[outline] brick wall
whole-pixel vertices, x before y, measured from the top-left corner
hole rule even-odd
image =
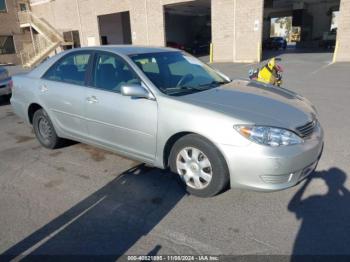
[[[234,0],[221,0],[217,1],[213,0],[212,3],[212,36],[214,60],[217,61],[223,61],[232,62],[234,59],[233,47],[234,39]]]
[[[14,37],[14,42],[16,50],[21,48],[19,39],[18,37],[21,33],[17,19],[17,8],[15,4],[15,1],[11,0],[7,0],[6,3],[7,8],[7,12],[2,13],[1,11],[0,16],[0,35],[4,35],[5,36],[10,35]],[[8,54],[4,55],[0,55],[0,63],[18,63],[18,58],[16,54]]]
[[[246,0],[235,0],[235,25],[234,58],[234,62],[258,62],[260,59],[261,47],[262,35],[263,13],[263,0],[249,0],[249,5]]]
[[[102,0],[97,1],[93,0],[61,0],[31,7],[33,12],[49,21],[54,26],[60,30],[79,30],[82,46],[87,45],[89,37],[90,43],[100,44],[98,23],[97,16],[114,13],[128,11],[130,12],[132,39],[133,44],[162,46],[165,44],[164,21],[164,5],[187,2],[193,1],[191,0]],[[263,0],[212,0],[212,38],[214,49],[214,61],[219,62],[255,62],[260,60],[261,53],[261,49],[263,14]],[[341,0],[341,15],[338,32],[338,48],[336,56],[336,61],[350,61],[350,0]]]

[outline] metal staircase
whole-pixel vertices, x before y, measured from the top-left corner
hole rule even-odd
[[[61,46],[67,45],[71,45],[73,43],[66,42],[60,33],[47,22],[44,19],[36,17],[31,11],[18,12],[18,17],[21,28],[30,28],[32,44],[24,46],[19,55],[21,59],[23,67],[29,68],[34,66],[39,63],[45,59],[54,51]],[[33,29],[38,33],[39,34],[33,34]]]

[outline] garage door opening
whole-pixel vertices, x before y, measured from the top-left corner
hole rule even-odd
[[[119,12],[121,13],[116,13],[98,16],[98,20],[101,45],[122,44],[132,44],[131,35],[130,16],[129,12]]]
[[[211,0],[197,0],[185,3],[168,5],[164,6],[165,28],[165,34],[167,46],[184,50],[197,56],[205,56],[209,54],[212,35],[211,32]]]
[[[265,59],[285,53],[328,53],[333,54],[336,42],[337,24],[339,13],[340,0],[326,0],[322,1],[306,0],[301,1],[283,0],[264,0],[264,17],[262,46],[263,50],[263,59]]]

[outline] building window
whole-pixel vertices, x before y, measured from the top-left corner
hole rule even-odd
[[[0,36],[0,55],[3,54],[15,54],[15,47],[14,43],[13,36]]]
[[[7,12],[6,4],[6,0],[0,0],[0,12]]]
[[[27,5],[25,3],[21,3],[19,4],[20,10],[20,11],[24,12],[27,11]]]

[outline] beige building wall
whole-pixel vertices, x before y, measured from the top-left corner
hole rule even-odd
[[[19,26],[17,15],[18,7],[14,0],[7,0],[6,2],[7,12],[0,12],[0,35],[7,36],[13,36],[15,48],[17,53],[22,47],[22,36],[23,34]],[[11,63],[15,64],[19,63],[19,57],[15,54],[4,54],[0,56],[0,64],[4,64]]]
[[[262,32],[263,22],[263,12],[264,0],[249,0],[249,4],[244,0],[235,0],[235,31],[234,54],[234,62],[256,62],[260,61],[261,53]]]
[[[38,17],[43,18],[55,28],[59,31],[79,30],[79,22],[78,9],[76,5],[77,2],[74,0],[59,0],[57,1],[52,1],[48,3],[42,4],[32,5],[31,8],[32,12]],[[79,2],[85,2],[80,0]]]
[[[214,50],[214,61],[225,62],[256,62],[260,61],[261,53],[262,31],[263,17],[263,0],[250,0],[249,2],[244,0],[216,0],[212,2],[212,38]]]
[[[350,60],[350,0],[341,0],[340,9],[340,15],[338,24],[337,35],[337,43],[335,52],[334,57],[334,62],[345,62],[345,61],[349,62]]]
[[[91,0],[56,0],[48,3],[32,6],[32,10],[37,16],[42,17],[52,24],[55,28],[61,31],[75,30],[79,30],[81,42],[83,46],[100,44],[98,21],[97,16],[126,11],[130,12],[132,43],[138,45],[145,45],[164,46],[165,42],[164,5],[194,1],[192,0],[101,0],[97,1]],[[214,60],[219,61],[254,62],[260,60],[261,34],[261,29],[263,10],[263,0],[250,0],[255,3],[248,3],[244,0],[212,0],[212,26],[214,53]],[[254,23],[258,23],[255,30]]]
[[[212,35],[213,49],[214,61],[230,62],[234,61],[234,50],[233,46],[234,42],[234,0],[221,0],[217,1],[213,0],[212,3]]]
[[[99,30],[97,16],[121,12],[129,11],[131,23],[132,39],[133,44],[142,45],[154,45],[161,46],[165,44],[164,27],[164,22],[163,5],[184,2],[190,0],[162,0],[158,1],[150,0],[101,0],[97,1],[93,0],[59,0],[32,6],[32,10],[36,15],[45,19],[57,29],[61,31],[75,30],[79,30],[82,45],[94,44],[100,45]]]
[[[165,43],[164,5],[194,1],[191,0],[80,0],[57,0],[43,4],[32,6],[32,11],[37,15],[44,18],[60,31],[79,30],[81,43],[83,46],[100,44],[99,29],[97,16],[120,12],[128,11],[130,12],[132,43],[138,45],[146,45],[163,46]],[[264,0],[212,0],[212,39],[214,50],[214,61],[219,62],[255,62],[260,61],[261,55]],[[339,23],[338,36],[338,46],[335,58],[335,61],[350,61],[350,0],[341,0],[341,15]]]

